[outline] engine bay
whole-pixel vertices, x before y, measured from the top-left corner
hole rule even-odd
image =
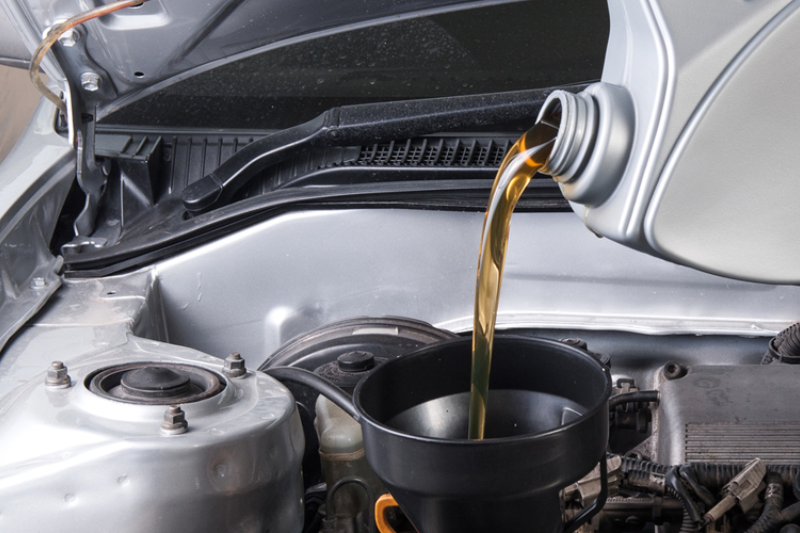
[[[476,229],[481,222],[479,213],[401,210],[304,211],[284,214],[139,270],[106,277],[68,279],[42,311],[12,339],[0,364],[5,500],[17,503],[0,512],[15,531],[46,523],[70,530],[101,522],[122,531],[142,531],[142,509],[147,509],[149,531],[372,531],[374,513],[366,511],[383,490],[359,451],[359,427],[309,389],[272,379],[257,369],[292,366],[319,372],[348,392],[358,376],[433,343],[450,342],[469,335]],[[605,505],[580,531],[679,531],[687,508],[703,517],[730,494],[736,503],[706,527],[705,531],[745,532],[768,513],[772,532],[792,521],[797,456],[796,373],[800,371],[771,339],[783,328],[797,289],[724,280],[639,254],[586,233],[574,216],[564,213],[516,214],[499,321],[503,335],[550,339],[588,353],[610,369],[612,385]],[[561,490],[565,522],[595,500],[602,484],[597,472]],[[47,513],[15,512],[34,491],[52,503]],[[744,466],[754,487],[746,494],[731,487]],[[386,515],[400,532],[413,530],[391,509]]]
[[[800,23],[797,1],[749,2],[717,9],[646,0],[585,3],[423,1],[279,6],[246,3],[122,0],[92,7],[35,0],[0,0],[33,56],[20,59],[44,97],[25,135],[0,168],[0,523],[11,531],[326,533],[800,533],[800,391],[800,289],[793,235],[796,101],[783,97],[800,83],[800,70],[787,67]],[[752,181],[750,169],[769,178]]]

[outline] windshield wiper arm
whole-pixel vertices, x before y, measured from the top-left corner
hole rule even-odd
[[[239,189],[265,169],[290,157],[304,149],[320,147],[348,146],[377,143],[402,138],[411,138],[434,133],[503,124],[526,117],[534,118],[552,88],[495,94],[365,104],[334,108],[303,124],[280,131],[247,145],[215,170],[189,186],[182,193],[183,205],[190,214],[196,215],[227,204]],[[568,89],[579,91],[583,86],[574,86]]]

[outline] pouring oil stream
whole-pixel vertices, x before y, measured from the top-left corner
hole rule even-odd
[[[483,225],[478,265],[474,317],[472,352],[472,368],[468,439],[483,439],[484,434],[494,333],[504,264],[509,234],[511,215],[522,193],[534,175],[546,162],[551,152],[558,130],[559,121],[553,117],[545,117],[519,139],[511,148],[503,160],[494,182]]]

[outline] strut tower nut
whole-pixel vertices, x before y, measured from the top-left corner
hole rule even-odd
[[[45,387],[55,389],[67,388],[71,386],[71,380],[66,366],[60,361],[53,361],[47,372],[45,380]]]
[[[225,360],[223,373],[228,377],[233,378],[240,377],[246,374],[245,362],[239,353],[233,351]]]
[[[185,413],[177,404],[169,407],[165,413],[161,426],[162,432],[169,435],[176,435],[184,433],[188,430],[188,423],[186,420]]]

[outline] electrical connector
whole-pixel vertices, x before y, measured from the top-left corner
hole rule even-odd
[[[734,477],[729,483],[724,486],[721,492],[723,497],[716,505],[705,514],[705,520],[706,524],[717,521],[737,504],[741,507],[742,511],[746,513],[757,503],[759,493],[765,486],[763,480],[766,474],[766,467],[761,459],[757,458],[745,465],[741,472]]]

